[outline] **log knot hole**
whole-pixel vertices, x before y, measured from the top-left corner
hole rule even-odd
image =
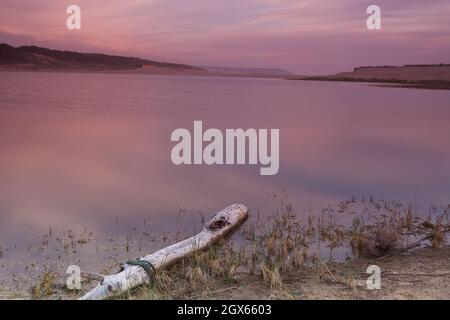
[[[223,228],[224,227],[230,225],[230,222],[229,222],[227,217],[223,216],[221,216],[209,222],[206,226],[207,229],[211,231],[216,231]]]

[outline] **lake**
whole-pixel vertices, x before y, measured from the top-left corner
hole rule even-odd
[[[411,203],[447,205],[450,201],[450,91],[382,87],[360,83],[292,81],[280,79],[258,79],[225,77],[165,76],[104,73],[0,72],[0,242],[7,254],[20,260],[21,252],[11,248],[25,248],[43,239],[31,230],[48,230],[57,225],[75,229],[80,225],[91,233],[100,232],[127,237],[135,231],[159,234],[185,232],[190,234],[201,226],[201,217],[206,217],[230,204],[239,202],[248,206],[252,214],[268,215],[287,202],[299,210],[313,211],[353,197],[376,197]],[[280,130],[280,167],[277,176],[260,176],[259,165],[173,165],[170,156],[174,143],[170,141],[171,132],[178,127],[192,130],[194,120],[201,120],[206,128],[276,128]]]

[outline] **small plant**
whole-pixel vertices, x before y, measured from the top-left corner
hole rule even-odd
[[[372,258],[376,258],[390,253],[399,249],[402,236],[402,231],[397,225],[384,222],[355,229],[351,232],[350,242],[353,253],[359,257]]]
[[[349,274],[345,280],[345,285],[346,283],[347,288],[351,289],[354,294],[357,294],[357,279],[355,279],[354,275],[350,274],[350,276]]]
[[[160,271],[157,271],[153,280],[153,284],[154,286],[157,290],[169,292],[170,291],[174,288],[175,284],[174,282],[167,271],[163,270],[158,270]]]
[[[34,296],[37,298],[47,297],[53,295],[55,292],[56,288],[56,284],[55,284],[58,274],[55,272],[47,272],[46,270],[41,278],[34,287],[33,292]]]
[[[282,286],[282,279],[279,270],[279,268],[275,267],[271,268],[266,265],[267,264],[262,264],[261,267],[261,272],[264,282],[270,285],[270,288],[274,289],[281,288]]]
[[[429,220],[427,220],[421,223],[420,228],[422,229],[422,233],[426,234],[428,239],[430,242],[432,248],[435,249],[442,246],[446,243],[446,233],[450,231],[450,227],[441,223],[442,218],[439,218],[437,222],[434,223]]]
[[[209,278],[207,274],[198,266],[192,268],[188,268],[188,270],[186,274],[186,277],[194,289],[203,288],[207,286]]]

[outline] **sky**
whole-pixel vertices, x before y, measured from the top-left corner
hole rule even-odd
[[[450,63],[450,0],[376,0],[372,1],[358,0],[127,0],[48,0],[44,1],[26,0],[2,0],[0,14],[0,41],[13,45],[37,45],[58,49],[126,55],[171,62],[213,66],[282,68],[300,74],[324,74],[350,70],[357,66],[368,65],[393,65],[437,63]],[[66,25],[66,7],[76,3],[81,9],[81,30],[67,30]],[[371,3],[381,7],[381,30],[368,30],[366,26],[366,9]]]

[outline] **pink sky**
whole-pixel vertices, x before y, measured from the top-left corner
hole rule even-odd
[[[300,74],[329,73],[348,70],[361,65],[391,65],[423,63],[450,63],[450,2],[446,0],[418,1],[386,0],[370,2],[359,0],[147,0],[48,0],[44,1],[26,0],[2,0],[0,15],[0,41],[15,45],[33,44],[58,49],[110,53],[198,65],[284,68]],[[82,30],[68,30],[65,25],[66,7],[71,4],[80,5],[82,12]],[[366,7],[374,3],[381,7],[383,30],[366,30]]]

